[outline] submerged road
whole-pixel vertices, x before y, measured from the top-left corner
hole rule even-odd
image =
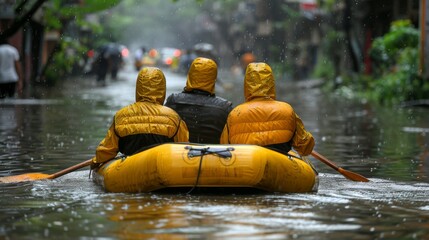
[[[277,79],[277,99],[290,102],[316,140],[316,150],[340,166],[371,178],[369,183],[358,183],[350,181],[314,158],[310,158],[318,170],[320,183],[319,192],[304,194],[279,194],[275,193],[257,194],[228,194],[216,193],[195,195],[158,193],[124,194],[107,193],[88,178],[89,168],[74,172],[54,180],[0,185],[0,239],[209,239],[429,239],[428,221],[429,215],[429,151],[428,147],[429,111],[422,108],[388,108],[371,105],[363,101],[353,101],[322,93],[314,83],[293,82],[286,79]],[[0,177],[31,172],[53,173],[91,158],[98,144],[105,134],[115,112],[122,107],[134,101],[137,72],[127,69],[120,72],[118,81],[109,80],[106,87],[96,86],[94,77],[71,78],[52,89],[35,89],[38,99],[8,99],[0,101]],[[242,101],[242,80],[225,72],[221,72],[223,86],[218,86],[218,94],[233,101],[235,105]],[[166,71],[167,85],[167,94],[182,90],[187,77]]]

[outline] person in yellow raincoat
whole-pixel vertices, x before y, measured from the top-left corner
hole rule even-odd
[[[205,143],[218,144],[224,126],[228,115],[232,108],[232,102],[215,95],[215,85],[217,77],[217,65],[214,60],[208,58],[198,57],[192,61],[188,74],[186,85],[183,92],[171,94],[167,99],[165,105],[175,110],[183,119],[186,123],[189,130],[189,138],[190,142],[199,143]]]
[[[91,160],[93,161],[92,168],[96,167],[100,164],[114,158],[119,152],[126,155],[131,155],[156,145],[168,142],[188,142],[189,134],[186,124],[176,112],[170,108],[163,106],[166,93],[166,80],[164,74],[159,68],[151,67],[145,67],[139,73],[136,82],[136,102],[125,107],[116,112],[111,125],[107,132],[107,134],[96,149],[96,156]]]
[[[253,144],[266,147],[282,153],[286,153],[293,147],[299,154],[304,156],[309,155],[312,151],[315,143],[312,134],[305,129],[302,121],[291,106],[287,102],[276,101],[275,81],[272,70],[268,64],[264,63],[250,63],[246,69],[244,81],[244,88],[245,102],[234,108],[229,115],[221,137],[221,144]]]

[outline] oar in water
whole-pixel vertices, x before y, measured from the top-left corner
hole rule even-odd
[[[370,181],[369,180],[363,176],[358,174],[344,169],[340,167],[339,167],[323,156],[315,151],[312,151],[311,155],[313,156],[322,162],[326,164],[340,173],[345,177],[353,181],[366,182]]]
[[[2,177],[0,177],[0,183],[13,183],[18,182],[31,181],[47,179],[54,179],[74,171],[79,169],[90,165],[92,161],[92,159],[90,159],[83,162],[65,169],[53,174],[34,173],[30,173],[18,175]]]

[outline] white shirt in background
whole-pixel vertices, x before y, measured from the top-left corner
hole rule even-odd
[[[18,76],[17,72],[15,68],[15,62],[20,60],[19,59],[19,54],[17,49],[11,45],[7,44],[2,44],[4,45],[0,45],[0,83],[6,83],[17,82],[18,80]]]

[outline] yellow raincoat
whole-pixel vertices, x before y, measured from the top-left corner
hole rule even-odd
[[[299,117],[288,103],[276,101],[275,83],[273,74],[270,66],[264,63],[250,63],[247,68],[245,74],[244,85],[245,103],[239,105],[231,111],[221,136],[221,144],[253,144],[263,146],[273,146],[274,149],[283,144],[291,145],[300,155],[309,155],[313,149],[314,145],[314,139],[310,132],[305,130],[303,123]],[[279,149],[283,151],[288,149]]]
[[[192,63],[188,72],[187,80],[185,90],[186,92],[190,92],[196,90],[204,91],[210,94],[215,94],[215,85],[217,77],[217,64],[211,59],[206,58],[198,57]]]
[[[164,101],[166,92],[166,82],[164,74],[160,69],[152,67],[142,68],[138,75],[136,83],[136,102],[121,109],[114,115],[114,120],[105,137],[96,150],[96,155],[93,159],[93,163],[101,163],[109,160],[113,158],[120,152],[127,155],[131,155],[142,150],[152,145],[167,142],[188,142],[188,130],[186,124],[175,111],[162,105]]]

